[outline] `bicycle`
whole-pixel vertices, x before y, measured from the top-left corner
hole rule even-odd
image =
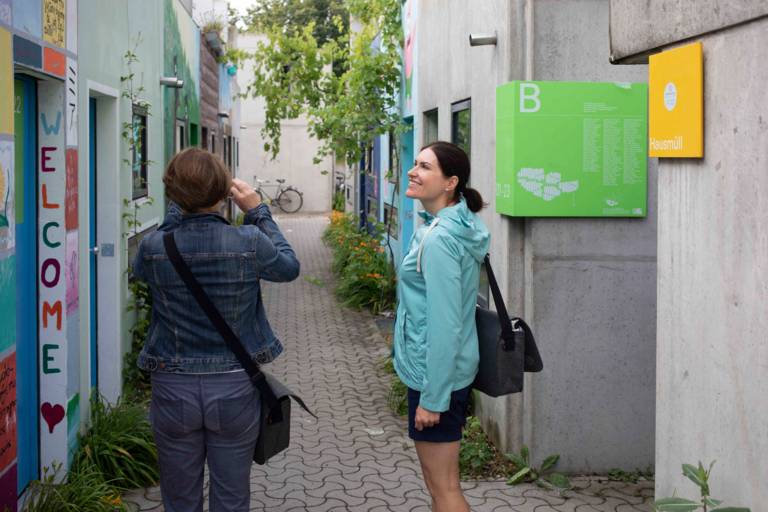
[[[286,179],[276,179],[277,184],[273,184],[257,178],[256,181],[258,186],[255,190],[261,197],[263,202],[266,196],[270,204],[277,205],[284,213],[295,213],[303,206],[303,193],[291,185],[284,187]],[[270,195],[263,187],[277,187],[274,195]]]

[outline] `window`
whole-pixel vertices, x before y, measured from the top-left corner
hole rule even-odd
[[[461,147],[471,159],[471,103],[469,99],[452,104],[452,123],[451,142]]]
[[[132,131],[132,199],[137,199],[148,195],[147,159],[147,109],[138,105],[133,105]]]
[[[427,145],[438,140],[438,109],[434,109],[424,113],[424,145]]]
[[[384,217],[383,221],[385,225],[387,225],[390,237],[396,240],[398,239],[398,210],[397,208],[385,203],[384,208]]]
[[[208,150],[209,146],[209,139],[208,128],[206,127],[202,127],[202,149]]]
[[[379,220],[378,215],[378,202],[377,198],[368,195],[367,200],[367,215],[377,221]]]
[[[396,136],[394,132],[390,130],[389,135],[389,171],[387,174],[388,181],[392,184],[397,184],[399,175],[401,171],[399,160],[399,156],[397,151]],[[398,193],[396,189],[394,193]]]
[[[211,137],[210,146],[210,151],[213,153],[217,152],[216,151],[216,132],[212,130],[210,137]]]
[[[184,149],[187,145],[186,137],[185,132],[185,125],[183,121],[176,120],[176,138],[175,142],[176,146],[176,151],[178,152]]]

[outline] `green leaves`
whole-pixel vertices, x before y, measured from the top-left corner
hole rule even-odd
[[[697,468],[689,464],[683,464],[682,466],[683,474],[696,485],[700,487],[702,496],[708,495],[709,493],[708,479],[709,475],[709,471],[705,470],[701,462],[700,461]],[[710,471],[713,464],[714,464],[714,461],[710,467]]]
[[[735,507],[709,508],[712,507],[717,507],[723,502],[709,496],[710,491],[709,482],[710,475],[715,462],[713,461],[707,470],[700,461],[697,467],[689,464],[682,464],[682,474],[699,487],[701,498],[698,502],[674,496],[674,497],[663,498],[655,501],[654,506],[655,510],[661,512],[676,512],[680,511],[685,512],[701,509],[707,512],[751,512],[749,508]]]
[[[690,512],[694,511],[700,507],[699,503],[687,499],[676,497],[671,497],[658,500],[654,503],[654,508],[659,512]]]
[[[507,482],[510,486],[516,484],[523,482],[526,477],[531,471],[531,467],[525,467],[520,470],[509,478]]]
[[[363,150],[375,136],[400,129],[400,120],[397,111],[397,89],[400,79],[400,49],[402,37],[400,26],[400,4],[398,0],[286,0],[267,0],[250,10],[245,18],[252,28],[264,34],[268,40],[258,44],[256,51],[248,57],[253,60],[254,75],[246,95],[265,99],[265,123],[262,134],[266,142],[265,149],[275,158],[280,151],[281,121],[303,117],[307,118],[310,133],[321,142],[315,163],[332,154],[344,157],[348,163],[359,162]],[[361,25],[351,32],[346,21],[351,14]],[[339,7],[335,9],[316,10],[322,3]]]

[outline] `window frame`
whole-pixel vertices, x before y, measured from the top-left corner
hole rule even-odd
[[[472,114],[471,103],[471,98],[468,98],[451,104],[451,142],[462,147],[470,158],[471,161],[471,131]],[[460,143],[458,141],[458,116],[464,112],[467,112],[469,116],[468,131],[468,140],[465,147]]]
[[[424,146],[436,141],[439,140],[439,108],[435,108],[428,110],[424,111],[422,115],[424,123],[423,138],[422,136]],[[431,140],[428,135],[432,131],[431,128],[428,132],[428,128],[433,124],[429,121],[434,114],[434,136]]]
[[[132,191],[131,198],[135,201],[149,196],[148,155],[147,137],[148,125],[148,111],[147,107],[139,104],[132,104],[132,134],[131,177]],[[138,142],[136,139],[136,120],[138,116],[140,124]],[[143,187],[137,187],[136,182],[136,178],[137,168],[139,180],[143,180]]]

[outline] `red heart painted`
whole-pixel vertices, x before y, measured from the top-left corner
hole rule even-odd
[[[65,415],[65,409],[60,405],[52,406],[50,403],[46,402],[41,407],[41,411],[42,415],[49,427],[49,433],[53,434],[54,427],[64,419]]]

